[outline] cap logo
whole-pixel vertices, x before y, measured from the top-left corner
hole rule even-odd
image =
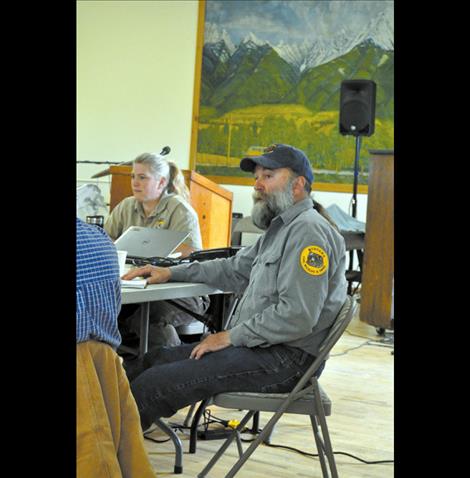
[[[269,146],[264,149],[265,154],[266,153],[270,153],[272,152],[276,149],[277,145],[275,144],[273,144]]]

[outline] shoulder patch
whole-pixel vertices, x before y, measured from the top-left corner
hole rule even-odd
[[[303,249],[300,255],[300,265],[304,271],[311,275],[321,275],[328,270],[328,257],[325,251],[319,246],[311,245]]]

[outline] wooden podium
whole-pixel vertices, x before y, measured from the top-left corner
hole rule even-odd
[[[380,328],[388,329],[392,328],[393,302],[392,304],[394,269],[394,151],[370,150],[369,178],[368,187],[368,197],[362,278],[360,310],[360,320]]]
[[[185,182],[190,192],[190,202],[198,215],[202,238],[203,248],[207,249],[230,246],[231,241],[232,206],[233,198],[233,193],[221,187],[216,183],[193,171],[183,170],[182,172],[185,178]],[[110,197],[110,212],[123,199],[132,195],[130,175],[133,167],[129,165],[110,166],[109,172],[111,176]]]
[[[131,184],[131,178],[132,166],[127,165],[125,166],[110,166],[109,171],[110,176],[111,174],[110,193],[110,212],[114,209],[119,202],[125,198],[133,195]]]

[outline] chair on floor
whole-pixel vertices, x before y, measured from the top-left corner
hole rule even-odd
[[[178,326],[176,329],[181,336],[195,335],[197,337],[199,333],[206,332],[214,333],[222,330],[227,320],[233,313],[238,303],[239,296],[233,293],[215,294],[210,296],[211,302],[209,307],[203,316],[188,310],[176,303],[173,304],[178,308],[188,313],[198,319],[186,326]],[[184,427],[190,426],[189,453],[196,453],[197,429],[200,421],[206,407],[210,403],[210,399],[199,402],[199,406],[196,410],[197,403],[191,405],[183,424]],[[158,418],[153,421],[163,432],[167,434],[172,441],[175,447],[175,455],[174,474],[181,474],[183,471],[183,447],[181,441],[172,427],[160,418]]]
[[[299,380],[292,392],[283,394],[248,393],[242,392],[222,393],[214,396],[212,400],[213,404],[219,407],[234,409],[248,410],[245,416],[202,471],[198,474],[198,478],[206,477],[209,472],[231,443],[236,439],[239,455],[239,459],[224,477],[231,478],[237,473],[262,441],[267,442],[274,426],[284,413],[291,413],[309,415],[318,452],[323,478],[337,478],[338,475],[325,417],[331,414],[331,401],[319,384],[315,374],[350,322],[356,309],[356,303],[353,297],[348,296],[330,329],[320,348],[320,353],[304,375]],[[240,433],[253,415],[258,411],[274,412],[274,414],[257,437],[244,452],[243,450]]]
[[[188,324],[179,325],[175,327],[176,331],[180,337],[183,342],[191,342],[199,340],[202,335],[208,331],[207,327],[204,323],[195,319]]]

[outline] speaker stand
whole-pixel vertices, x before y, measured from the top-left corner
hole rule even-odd
[[[357,192],[358,182],[359,164],[359,160],[361,144],[361,135],[355,136],[356,140],[356,146],[354,166],[354,179],[353,186],[352,209],[352,216],[356,219],[357,213]],[[349,260],[348,273],[351,278],[353,271],[354,253],[354,249],[349,252]],[[348,281],[348,288],[347,293],[351,296],[352,288],[352,281]]]
[[[352,215],[355,219],[357,215],[357,191],[358,183],[359,163],[359,159],[361,144],[361,138],[363,138],[359,135],[355,137],[356,139],[356,148],[354,166],[354,178],[353,187],[352,210]]]

